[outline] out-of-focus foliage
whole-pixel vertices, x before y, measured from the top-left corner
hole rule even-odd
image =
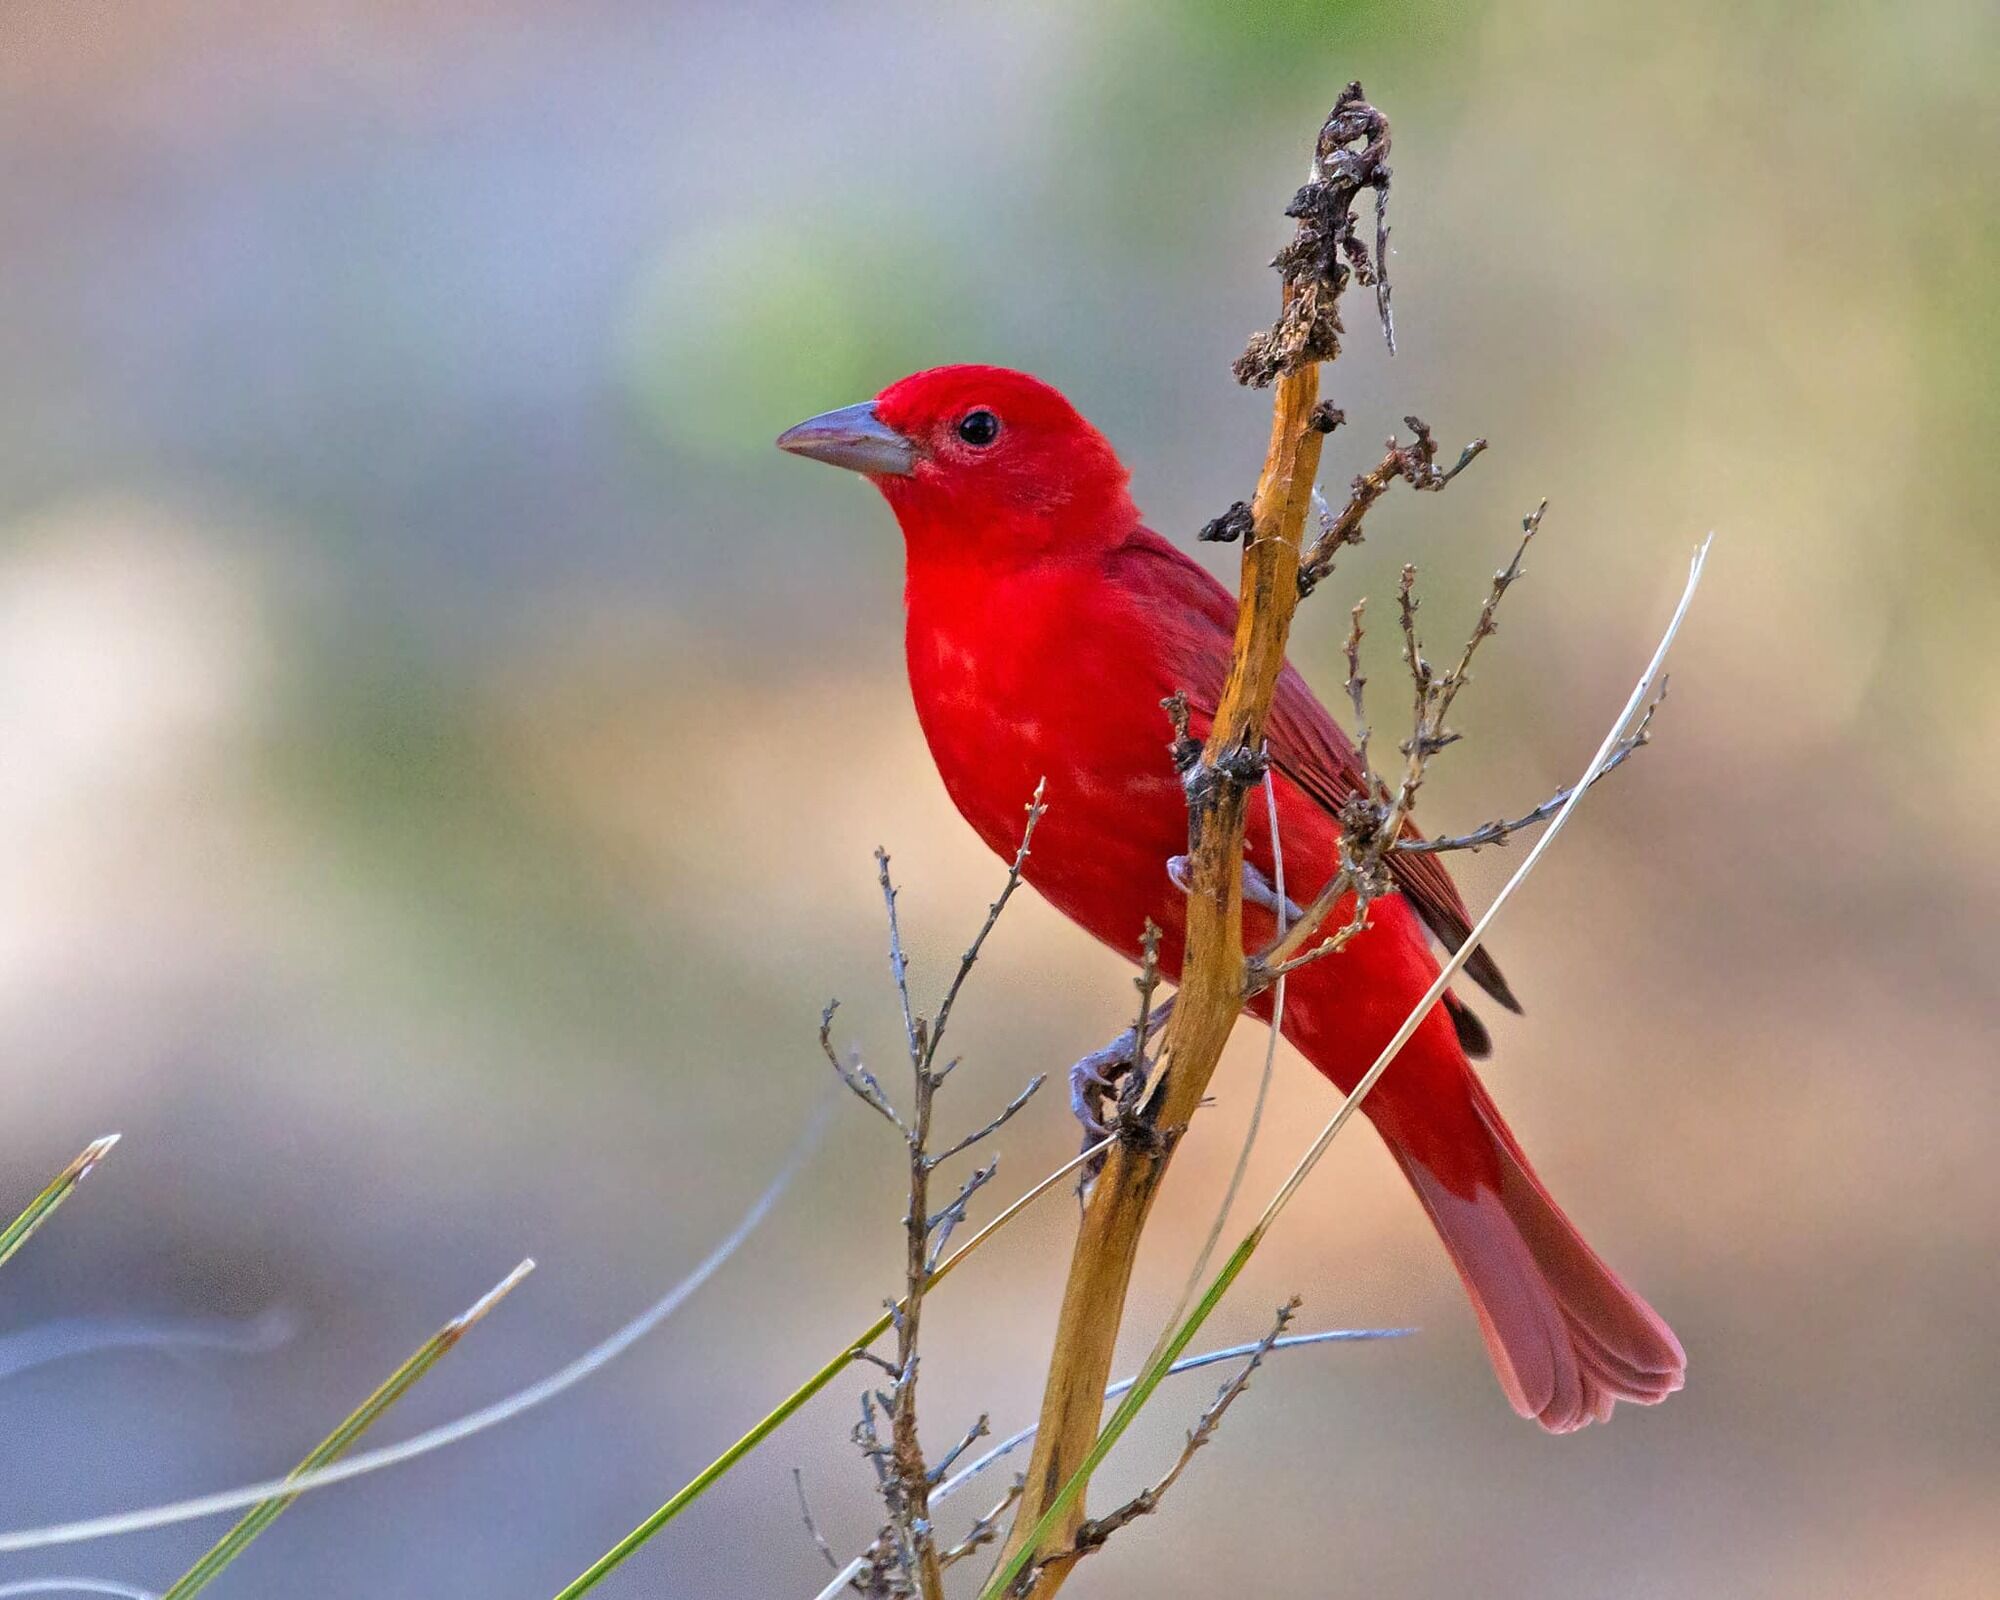
[[[266,1472],[398,1356],[399,1332],[532,1250],[537,1285],[406,1406],[413,1427],[558,1364],[677,1277],[763,1183],[821,1076],[812,1029],[828,992],[879,1050],[893,1042],[869,849],[896,848],[918,970],[946,971],[998,879],[932,776],[901,685],[894,529],[866,488],[768,450],[781,426],[937,360],[1004,360],[1056,380],[1114,437],[1155,524],[1185,538],[1252,481],[1268,411],[1226,369],[1275,292],[1268,258],[1318,116],[1352,76],[1395,118],[1397,359],[1354,316],[1328,478],[1358,470],[1407,410],[1494,447],[1448,496],[1401,498],[1304,616],[1299,661],[1330,688],[1347,605],[1418,560],[1439,616],[1471,606],[1523,509],[1551,495],[1548,528],[1424,801],[1448,825],[1537,798],[1579,764],[1643,655],[1695,538],[1720,534],[1655,750],[1605,788],[1499,940],[1529,1016],[1500,1022],[1493,1085],[1566,1202],[1686,1337],[1691,1386],[1665,1409],[1552,1445],[1506,1414],[1447,1268],[1391,1170],[1359,1140],[1321,1174],[1251,1275],[1245,1309],[1300,1291],[1318,1322],[1424,1324],[1421,1340],[1272,1368],[1198,1467],[1204,1494],[1089,1576],[1105,1594],[1142,1594],[1210,1570],[1276,1593],[1990,1593],[1997,1475],[1979,1396],[1992,1388],[1996,990],[1981,941],[2000,909],[2000,672],[1994,656],[2000,14],[1967,0],[1897,6],[1496,4],[722,5],[16,0],[0,24],[0,1155],[23,1195],[103,1127],[128,1139],[52,1249],[10,1262],[0,1319],[301,1309],[303,1334],[280,1351],[52,1363],[1,1387],[0,1524],[91,1512]],[[875,1307],[895,1280],[895,1163],[857,1120],[792,1207],[649,1354],[460,1454],[307,1501],[229,1577],[249,1593],[550,1593]],[[628,1593],[810,1594],[817,1555],[782,1538],[794,1460],[841,1542],[865,1535],[869,1494],[829,1399],[618,1580]],[[997,938],[955,1029],[995,1096],[1122,1025],[1122,969],[1035,904]],[[1028,1417],[1067,1217],[1057,1204],[936,1302],[933,1426]],[[1193,1227],[1225,1171],[1254,1074],[1247,1037],[1165,1206]],[[180,1571],[220,1529],[186,1529],[88,1553],[135,1580]],[[1020,1184],[1074,1147],[1055,1101],[1010,1130],[1002,1179]],[[1253,1190],[1328,1101],[1289,1059]],[[1137,1482],[1178,1437],[1170,1403],[1112,1465]],[[1161,1256],[1140,1299],[1162,1311],[1186,1263]]]

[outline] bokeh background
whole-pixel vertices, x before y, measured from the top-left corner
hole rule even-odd
[[[13,0],[0,19],[0,1209],[11,1211],[92,1134],[124,1131],[114,1160],[0,1279],[0,1359],[50,1319],[293,1319],[282,1346],[76,1354],[0,1381],[0,1525],[107,1511],[280,1472],[421,1338],[528,1252],[542,1269],[396,1416],[389,1433],[446,1417],[549,1370],[651,1300],[732,1225],[827,1090],[812,1031],[828,994],[886,1073],[896,1044],[869,851],[895,850],[920,987],[937,990],[998,877],[933,777],[901,682],[897,539],[866,487],[770,450],[780,427],[933,361],[995,359],[1056,380],[1115,439],[1153,523],[1182,538],[1249,487],[1268,414],[1226,366],[1274,301],[1267,259],[1325,104],[1356,75],[1395,120],[1398,359],[1356,305],[1328,476],[1339,484],[1408,410],[1495,447],[1447,496],[1396,496],[1300,628],[1297,658],[1329,688],[1346,604],[1418,560],[1438,618],[1467,613],[1526,507],[1549,495],[1548,530],[1425,799],[1434,825],[1532,801],[1580,765],[1649,649],[1696,538],[1720,536],[1655,750],[1599,795],[1495,939],[1530,1012],[1497,1022],[1496,1093],[1591,1235],[1671,1315],[1693,1357],[1690,1388],[1662,1410],[1551,1441],[1508,1414],[1442,1254],[1369,1137],[1338,1146],[1217,1326],[1245,1338],[1295,1289],[1310,1324],[1419,1324],[1420,1338],[1274,1362],[1163,1515],[1083,1573],[1079,1592],[1537,1596],[1989,1594],[2000,1584],[1993,933],[2000,902],[2000,673],[1994,665],[2000,11],[1970,0],[1900,6],[1245,3],[894,5]],[[216,1594],[539,1597],[554,1591],[875,1310],[897,1275],[895,1154],[878,1122],[850,1106],[772,1222],[670,1328],[559,1404],[428,1461],[302,1501]],[[793,1465],[843,1552],[873,1528],[868,1472],[845,1440],[860,1379],[840,1385],[603,1589],[604,1595],[805,1596],[825,1577],[793,1501]],[[1006,920],[959,1021],[969,1061],[945,1105],[967,1123],[1123,1024],[1126,973],[1037,903]],[[985,1409],[1003,1431],[1032,1417],[1072,1210],[1049,1202],[938,1299],[926,1380],[935,1443]],[[1166,1200],[1127,1357],[1143,1354],[1234,1152],[1261,1051],[1246,1029]],[[0,1581],[61,1569],[161,1585],[220,1531],[210,1524],[0,1562]],[[1289,1052],[1249,1193],[1262,1196],[1331,1101]],[[1212,1386],[1186,1379],[1117,1456],[1109,1490],[1155,1471]],[[1007,1136],[1002,1191],[1074,1147],[1055,1094]],[[1476,902],[1510,865],[1489,853],[1463,868]]]

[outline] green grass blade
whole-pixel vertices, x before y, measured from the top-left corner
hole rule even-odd
[[[464,1313],[449,1322],[421,1346],[299,1464],[292,1476],[305,1474],[336,1460],[419,1380],[534,1267],[527,1259]],[[160,1600],[185,1600],[201,1591],[298,1498],[296,1494],[276,1495],[257,1504],[164,1593]]]
[[[60,1173],[0,1235],[0,1266],[6,1262],[69,1196],[119,1141],[120,1135],[114,1133],[93,1141]]]
[[[887,1312],[843,1348],[669,1499],[560,1592],[554,1600],[577,1600],[704,1494],[765,1439],[851,1365],[858,1351],[867,1349],[891,1327],[893,1317]],[[943,1281],[950,1272],[1029,1205],[1107,1145],[1108,1140],[1083,1151],[1039,1181],[999,1213],[938,1267],[928,1280],[931,1287]]]
[[[654,1512],[559,1593],[555,1600],[574,1600],[592,1588],[697,1499],[797,1411],[851,1365],[857,1352],[868,1347],[891,1327],[891,1317],[887,1312],[870,1328],[832,1358]],[[170,1594],[165,1600],[178,1600]]]

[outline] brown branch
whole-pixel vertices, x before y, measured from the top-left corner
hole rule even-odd
[[[1271,262],[1285,283],[1281,316],[1270,330],[1253,336],[1232,369],[1241,384],[1262,388],[1319,363],[1337,359],[1343,332],[1338,301],[1351,280],[1376,287],[1378,312],[1389,349],[1395,351],[1388,285],[1386,208],[1391,174],[1387,161],[1392,139],[1387,118],[1367,101],[1358,81],[1343,92],[1321,130],[1315,149],[1313,175],[1288,205],[1286,215],[1298,221],[1294,236]],[[1377,227],[1373,257],[1357,231],[1353,208],[1363,189],[1374,191]]]
[[[1016,1554],[1094,1443],[1119,1326],[1141,1235],[1180,1132],[1199,1105],[1246,996],[1241,920],[1241,866],[1248,791],[1261,775],[1264,731],[1297,602],[1300,552],[1325,433],[1319,423],[1318,364],[1339,350],[1338,295],[1355,264],[1352,205],[1362,189],[1387,187],[1388,124],[1353,85],[1340,99],[1321,134],[1313,178],[1291,208],[1301,221],[1296,238],[1277,260],[1285,281],[1285,311],[1272,333],[1255,338],[1236,370],[1245,383],[1275,382],[1272,432],[1251,508],[1252,532],[1245,544],[1237,626],[1229,673],[1206,740],[1183,775],[1189,804],[1186,944],[1176,1005],[1143,1110],[1156,1139],[1123,1138],[1111,1151],[1086,1203],[1063,1300],[1035,1447],[1006,1555]],[[1037,1551],[1039,1595],[1052,1595],[1066,1577],[1087,1512],[1078,1495]]]

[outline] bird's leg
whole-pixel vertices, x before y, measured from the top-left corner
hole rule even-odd
[[[1253,864],[1246,860],[1243,869],[1243,897],[1245,902],[1267,912],[1287,926],[1294,925],[1303,918],[1304,913],[1301,907],[1288,896],[1281,898],[1268,878]]]
[[[1280,898],[1270,880],[1252,863],[1246,860],[1243,866],[1242,892],[1245,903],[1260,908],[1275,917],[1280,917]],[[1171,882],[1184,894],[1189,892],[1189,858],[1185,855],[1177,855],[1168,859],[1167,872]],[[1302,919],[1304,911],[1286,896],[1282,902],[1282,920],[1289,926]]]

